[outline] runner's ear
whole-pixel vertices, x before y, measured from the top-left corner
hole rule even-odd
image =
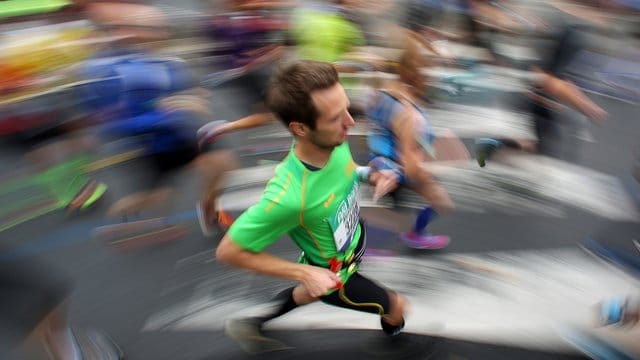
[[[294,122],[296,121],[289,123],[289,128],[290,130],[295,136],[304,137],[306,133],[306,126],[299,122]]]

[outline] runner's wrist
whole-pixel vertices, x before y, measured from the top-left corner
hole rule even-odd
[[[369,166],[359,166],[356,168],[356,172],[360,181],[360,182],[364,182],[369,183],[372,172],[372,168]]]
[[[311,275],[311,269],[312,265],[304,264],[297,264],[296,272],[295,270],[294,273],[294,280],[300,283],[305,283]]]

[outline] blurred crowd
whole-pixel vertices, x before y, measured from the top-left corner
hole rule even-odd
[[[333,63],[337,70],[359,124],[375,126],[372,104],[377,90],[406,91],[423,109],[450,109],[453,122],[456,115],[451,104],[504,109],[531,117],[531,127],[525,134],[490,133],[472,140],[476,160],[481,167],[506,150],[566,158],[566,124],[570,124],[576,137],[585,135],[586,120],[607,127],[608,112],[589,97],[596,94],[635,104],[640,102],[640,2],[632,0],[571,1],[567,0],[354,0],[332,1],[292,0],[108,1],[76,0],[36,1],[6,0],[0,2],[0,144],[6,165],[1,174],[0,197],[5,199],[0,218],[0,233],[55,210],[72,215],[92,210],[112,185],[95,173],[126,162],[133,173],[144,168],[144,179],[122,193],[107,209],[105,216],[140,221],[140,213],[152,212],[153,229],[164,240],[185,234],[180,226],[166,221],[167,211],[161,209],[178,187],[169,177],[177,171],[192,170],[201,180],[197,209],[203,234],[212,235],[218,227],[227,227],[234,220],[217,205],[224,173],[242,165],[236,154],[245,143],[223,144],[227,132],[269,125],[273,117],[262,106],[262,96],[272,70],[297,58]],[[56,359],[74,359],[74,341],[65,337],[65,315],[31,319],[26,328],[49,320],[45,336]],[[223,123],[214,104],[229,85],[245,87],[246,100],[240,116]],[[464,159],[466,152],[446,141],[437,145],[440,155],[427,161]],[[444,195],[423,194],[444,214],[454,207]],[[43,306],[48,310],[59,309],[65,296],[57,293]],[[630,172],[640,181],[640,155]],[[147,242],[141,234],[149,228],[140,225],[134,239]],[[439,137],[456,137],[440,128]]]

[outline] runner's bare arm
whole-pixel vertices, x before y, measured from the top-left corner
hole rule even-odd
[[[406,177],[420,183],[428,183],[434,181],[432,174],[427,171],[423,165],[423,161],[422,150],[415,137],[415,125],[412,111],[406,105],[404,110],[392,121],[392,130],[398,139],[400,164],[403,168]]]
[[[340,280],[336,274],[327,269],[304,264],[294,263],[284,259],[277,257],[265,252],[253,252],[246,250],[234,243],[230,236],[227,233],[223,238],[216,251],[216,259],[221,262],[233,266],[245,269],[264,275],[276,277],[296,281],[304,285],[312,297],[318,297],[333,289]]]
[[[536,85],[552,96],[556,98],[565,104],[574,108],[590,119],[599,124],[607,118],[607,112],[592,101],[576,86],[572,83],[558,78],[535,67],[533,71],[540,75],[536,78]]]
[[[442,215],[453,211],[454,205],[447,192],[442,185],[438,183],[430,169],[430,164],[425,161],[425,154],[424,150],[418,143],[415,136],[416,133],[415,118],[410,110],[406,110],[395,119],[392,125],[394,133],[398,138],[398,142],[400,146],[399,158],[399,162],[403,169],[406,177],[409,183],[409,187],[420,193],[423,197],[434,209],[437,213]]]
[[[244,129],[249,129],[258,127],[266,125],[276,120],[273,114],[269,112],[263,112],[250,115],[234,121],[221,125],[218,131],[219,135],[227,133]]]

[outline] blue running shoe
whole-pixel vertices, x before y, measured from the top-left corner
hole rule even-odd
[[[624,299],[618,298],[613,298],[608,300],[601,303],[600,310],[600,320],[602,325],[609,325],[618,324],[623,321],[624,313],[624,306],[625,302]]]
[[[619,297],[615,297],[605,301],[600,304],[600,321],[603,326],[613,325],[615,326],[626,327],[633,326],[638,322],[640,313],[640,300],[636,297],[629,297],[623,298]]]

